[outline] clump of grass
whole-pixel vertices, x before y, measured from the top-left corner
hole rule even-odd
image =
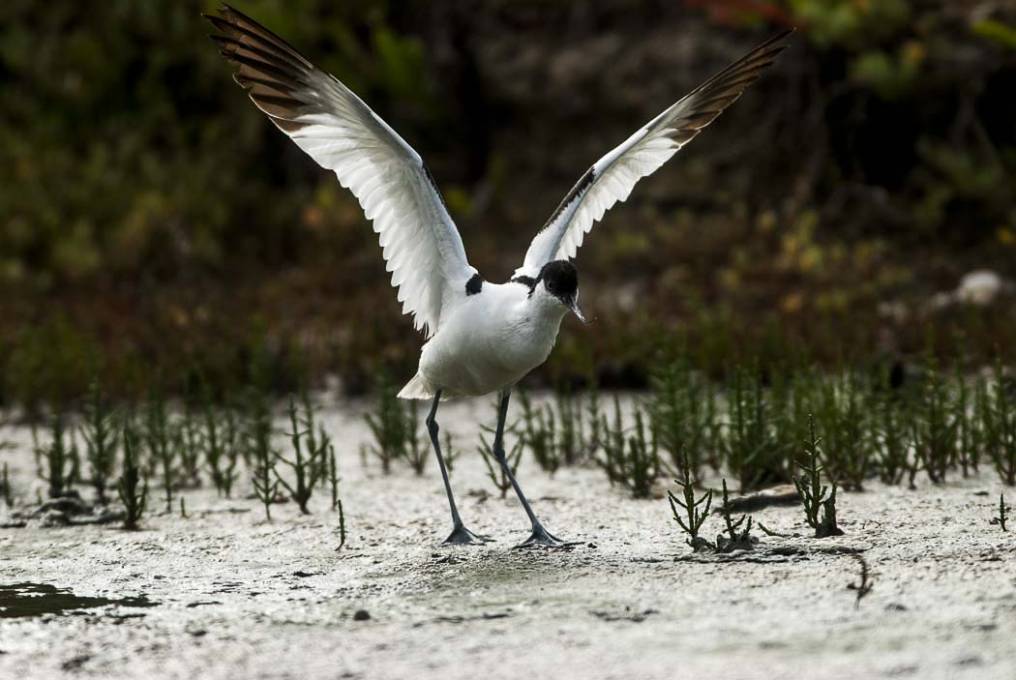
[[[771,390],[771,404],[773,436],[776,448],[784,455],[788,456],[787,464],[793,469],[793,454],[807,436],[807,424],[809,416],[817,402],[821,400],[821,379],[811,370],[805,370],[788,376],[778,376],[776,384]]]
[[[998,516],[992,519],[991,523],[999,525],[1002,531],[1007,531],[1007,526],[1009,511],[1012,508],[1006,504],[1004,494],[1000,493],[998,509]]]
[[[732,392],[730,396],[730,407],[727,446],[727,464],[737,476],[742,492],[768,485],[788,481],[790,476],[784,448],[777,435],[776,424],[769,404],[763,393],[762,382],[756,371],[739,369],[735,372]]]
[[[722,455],[726,435],[723,421],[720,415],[717,392],[711,385],[707,385],[704,394],[703,426],[705,429],[702,440],[704,459],[714,470],[719,471],[722,465]]]
[[[984,444],[992,463],[1003,482],[1010,486],[1016,485],[1016,402],[1012,395],[1012,386],[1008,382],[1000,366],[996,365],[990,388],[985,388],[981,400],[980,417],[984,434]]]
[[[380,460],[383,474],[390,474],[393,460],[405,459],[417,474],[422,474],[427,458],[426,447],[420,433],[418,406],[414,400],[408,408],[397,397],[397,390],[382,372],[377,388],[378,398],[374,412],[365,414],[365,418],[374,438],[375,444],[366,449]]]
[[[562,463],[561,456],[557,446],[556,421],[553,409],[547,407],[540,409],[534,408],[528,394],[524,391],[520,391],[519,399],[522,409],[522,423],[521,436],[525,444],[542,470],[552,475],[559,469]]]
[[[177,479],[177,485],[181,488],[199,488],[201,484],[201,476],[200,472],[203,452],[202,431],[201,424],[193,412],[192,408],[188,405],[184,410],[182,417],[175,423],[171,425],[172,437],[179,461]]]
[[[555,441],[559,457],[563,464],[570,466],[578,463],[585,459],[586,450],[584,444],[582,416],[581,407],[577,404],[574,396],[570,389],[555,391],[554,407],[556,411],[557,433]]]
[[[138,459],[140,447],[138,434],[134,431],[129,422],[125,422],[122,429],[122,439],[124,454],[122,473],[117,486],[118,495],[125,509],[123,528],[127,530],[137,530],[147,506],[148,492],[148,482],[147,477],[143,477],[141,466]]]
[[[735,520],[732,512],[726,480],[722,479],[722,493],[723,503],[719,510],[725,525],[726,536],[718,535],[716,541],[717,550],[721,552],[731,552],[735,550],[752,550],[757,541],[751,534],[753,520],[750,516],[742,514],[740,518]]]
[[[875,462],[880,480],[887,485],[899,484],[911,466],[908,461],[909,442],[906,432],[906,402],[894,393],[886,393],[874,404],[877,412],[871,422],[870,438],[875,454]]]
[[[821,460],[820,440],[815,433],[814,419],[809,417],[809,437],[805,444],[806,460],[799,463],[802,475],[794,479],[794,483],[801,498],[808,525],[814,529],[816,539],[843,534],[842,530],[838,527],[836,517],[836,499],[837,485],[834,480],[830,487],[823,484],[821,478],[824,471]]]
[[[271,521],[270,505],[275,502],[278,493],[279,483],[275,468],[277,453],[272,446],[272,431],[271,414],[266,400],[261,393],[252,394],[247,435],[253,463],[252,474],[252,483],[256,498],[262,503],[267,521]]]
[[[688,535],[687,544],[697,551],[714,547],[708,541],[699,535],[701,528],[708,516],[713,494],[711,490],[706,491],[701,497],[697,497],[695,491],[695,481],[693,476],[691,463],[687,458],[683,458],[679,466],[680,479],[674,479],[675,483],[681,488],[681,499],[672,492],[668,490],[668,499],[673,517],[683,532]]]
[[[210,399],[206,398],[202,410],[202,433],[200,439],[204,456],[204,460],[217,494],[229,498],[236,480],[239,476],[237,469],[240,456],[239,449],[239,430],[235,411],[227,407],[221,414],[216,411]]]
[[[422,430],[420,426],[419,401],[411,400],[408,407],[404,407],[405,412],[405,431],[406,435],[404,447],[404,458],[409,464],[415,475],[422,476],[425,470],[426,464],[430,457],[429,446],[422,434]]]
[[[160,473],[163,488],[166,514],[173,511],[173,495],[177,478],[177,456],[166,402],[159,393],[153,392],[149,395],[144,418],[144,437],[148,452],[150,468]]]
[[[615,394],[613,400],[613,417],[612,421],[608,419],[606,414],[600,414],[601,423],[599,427],[600,435],[599,449],[603,452],[603,456],[595,459],[597,463],[605,472],[611,487],[617,483],[621,473],[617,468],[619,459],[623,454],[626,444],[626,433],[623,423],[619,397]]]
[[[656,433],[650,424],[648,439],[642,409],[636,409],[634,416],[635,423],[631,435],[626,435],[620,425],[620,407],[615,400],[615,413],[614,428],[610,429],[605,421],[602,426],[606,434],[603,447],[604,457],[597,462],[605,471],[611,483],[620,484],[630,491],[633,498],[642,499],[651,497],[653,484],[660,475],[661,470]]]
[[[317,423],[314,403],[308,391],[301,389],[300,398],[300,406],[306,435],[306,445],[308,450],[320,450],[320,454],[317,458],[318,475],[322,480],[327,479],[329,462],[327,452],[331,442],[329,437],[322,424]]]
[[[293,450],[293,460],[291,461],[277,454],[277,460],[290,467],[294,480],[292,484],[276,471],[277,480],[288,493],[290,497],[298,506],[302,514],[309,514],[308,504],[315,487],[320,480],[323,469],[319,461],[325,456],[330,442],[322,430],[320,440],[311,439],[308,443],[308,432],[312,433],[313,421],[309,406],[302,419],[295,401],[291,398],[289,402],[288,411],[290,426],[288,434]]]
[[[863,490],[863,483],[868,474],[869,462],[869,441],[867,434],[868,405],[864,403],[858,378],[849,372],[839,377],[820,381],[817,416],[825,453],[825,466],[833,477],[841,481],[845,488],[857,491]]]
[[[325,478],[329,486],[332,512],[337,510],[341,504],[341,500],[339,494],[339,485],[341,481],[338,468],[334,445],[329,441],[327,445],[327,454],[326,459],[327,465],[327,469]]]
[[[345,546],[347,539],[347,530],[343,504],[341,499],[338,498],[336,508],[339,515],[339,530],[340,542],[338,548],[339,550]]]
[[[0,495],[3,499],[6,506],[9,509],[14,506],[14,502],[13,491],[10,479],[9,470],[7,462],[4,462],[2,466],[2,471],[0,471]]]
[[[116,462],[119,435],[115,423],[116,415],[104,397],[97,382],[93,381],[90,386],[87,404],[84,410],[84,420],[82,432],[86,447],[86,458],[89,464],[90,481],[95,491],[97,504],[105,505],[108,501],[106,491],[113,474]]]
[[[699,474],[702,465],[709,459],[715,460],[714,446],[717,429],[715,394],[709,385],[694,376],[685,359],[663,364],[651,377],[652,395],[648,409],[654,428],[659,434],[660,446],[668,452],[674,465],[679,466],[681,456],[687,456],[695,474]]]
[[[375,445],[367,448],[380,460],[383,474],[390,474],[392,461],[401,456],[405,439],[405,431],[402,409],[397,399],[396,392],[384,374],[381,374],[377,387],[378,400],[374,412],[365,414],[365,418],[374,437]]]
[[[979,468],[983,443],[983,433],[980,420],[977,416],[976,409],[979,396],[982,391],[982,380],[977,380],[972,390],[969,384],[962,375],[957,374],[955,382],[957,387],[954,403],[954,417],[956,425],[957,458],[964,478],[977,473]]]
[[[37,460],[44,461],[45,469],[40,466],[39,473],[40,478],[48,484],[48,497],[52,499],[63,497],[70,489],[74,479],[74,468],[71,451],[66,440],[65,414],[58,412],[50,418],[50,442],[44,446],[39,444],[36,430],[33,424],[32,434]]]
[[[916,455],[921,467],[933,483],[938,484],[945,482],[949,470],[955,462],[958,421],[955,417],[955,407],[950,396],[948,386],[940,373],[932,366],[928,372],[919,399],[919,410],[912,422],[912,434]]]
[[[494,455],[491,442],[495,432],[493,427],[483,425],[478,450],[485,465],[488,477],[499,493],[501,499],[505,498],[508,490],[512,488],[511,482],[503,467]],[[510,448],[506,453],[506,460],[512,475],[515,475],[524,449],[524,441],[522,437],[517,436],[517,430],[518,422],[506,427],[505,435],[512,435]]]

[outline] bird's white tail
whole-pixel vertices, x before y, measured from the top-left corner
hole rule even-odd
[[[425,378],[418,372],[402,389],[397,396],[402,399],[413,400],[428,400],[433,399],[437,389]]]

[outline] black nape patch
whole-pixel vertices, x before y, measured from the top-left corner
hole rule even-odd
[[[521,275],[511,279],[511,282],[515,283],[519,283],[526,286],[530,288],[531,292],[535,288],[537,280],[529,276]]]
[[[465,287],[466,295],[469,296],[480,293],[482,289],[482,286],[484,281],[480,274],[476,273],[470,278]]]

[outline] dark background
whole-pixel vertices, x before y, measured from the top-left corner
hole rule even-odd
[[[553,358],[532,380],[555,383],[593,376],[607,386],[639,386],[660,354],[686,353],[697,367],[719,376],[737,361],[877,363],[931,352],[966,367],[1012,354],[1016,333],[1013,297],[1004,293],[987,307],[934,303],[969,271],[988,267],[1007,279],[1016,277],[1016,13],[1010,2],[870,0],[438,1],[237,0],[236,5],[290,41],[313,61],[351,86],[428,160],[461,231],[472,263],[490,280],[504,280],[521,261],[526,244],[572,184],[592,162],[698,83],[780,28],[800,29],[778,64],[718,121],[611,212],[578,254],[583,305],[596,322],[585,328],[568,320]],[[117,0],[103,2],[4,0],[0,12],[0,402],[74,399],[98,375],[110,391],[127,396],[150,389],[185,390],[199,381],[224,389],[261,374],[280,390],[339,374],[347,392],[364,390],[379,371],[408,380],[422,339],[400,312],[373,234],[354,199],[271,125],[234,85],[199,13],[215,9],[212,2]]]

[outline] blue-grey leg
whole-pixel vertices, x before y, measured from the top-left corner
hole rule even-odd
[[[532,525],[532,533],[528,539],[515,547],[520,548],[535,547],[566,548],[575,545],[561,540],[546,530],[537,518],[513,474],[507,460],[503,444],[504,431],[511,389],[507,389],[500,394],[498,417],[493,446],[493,452],[510,482]]]
[[[438,434],[439,428],[436,418],[436,414],[442,392],[438,390],[435,396],[426,422],[444,484],[450,508],[453,525],[453,531],[443,543],[448,544],[467,545],[484,543],[492,540],[488,537],[476,534],[467,529],[464,525],[459,514],[452,491],[446,466],[441,451]]]

